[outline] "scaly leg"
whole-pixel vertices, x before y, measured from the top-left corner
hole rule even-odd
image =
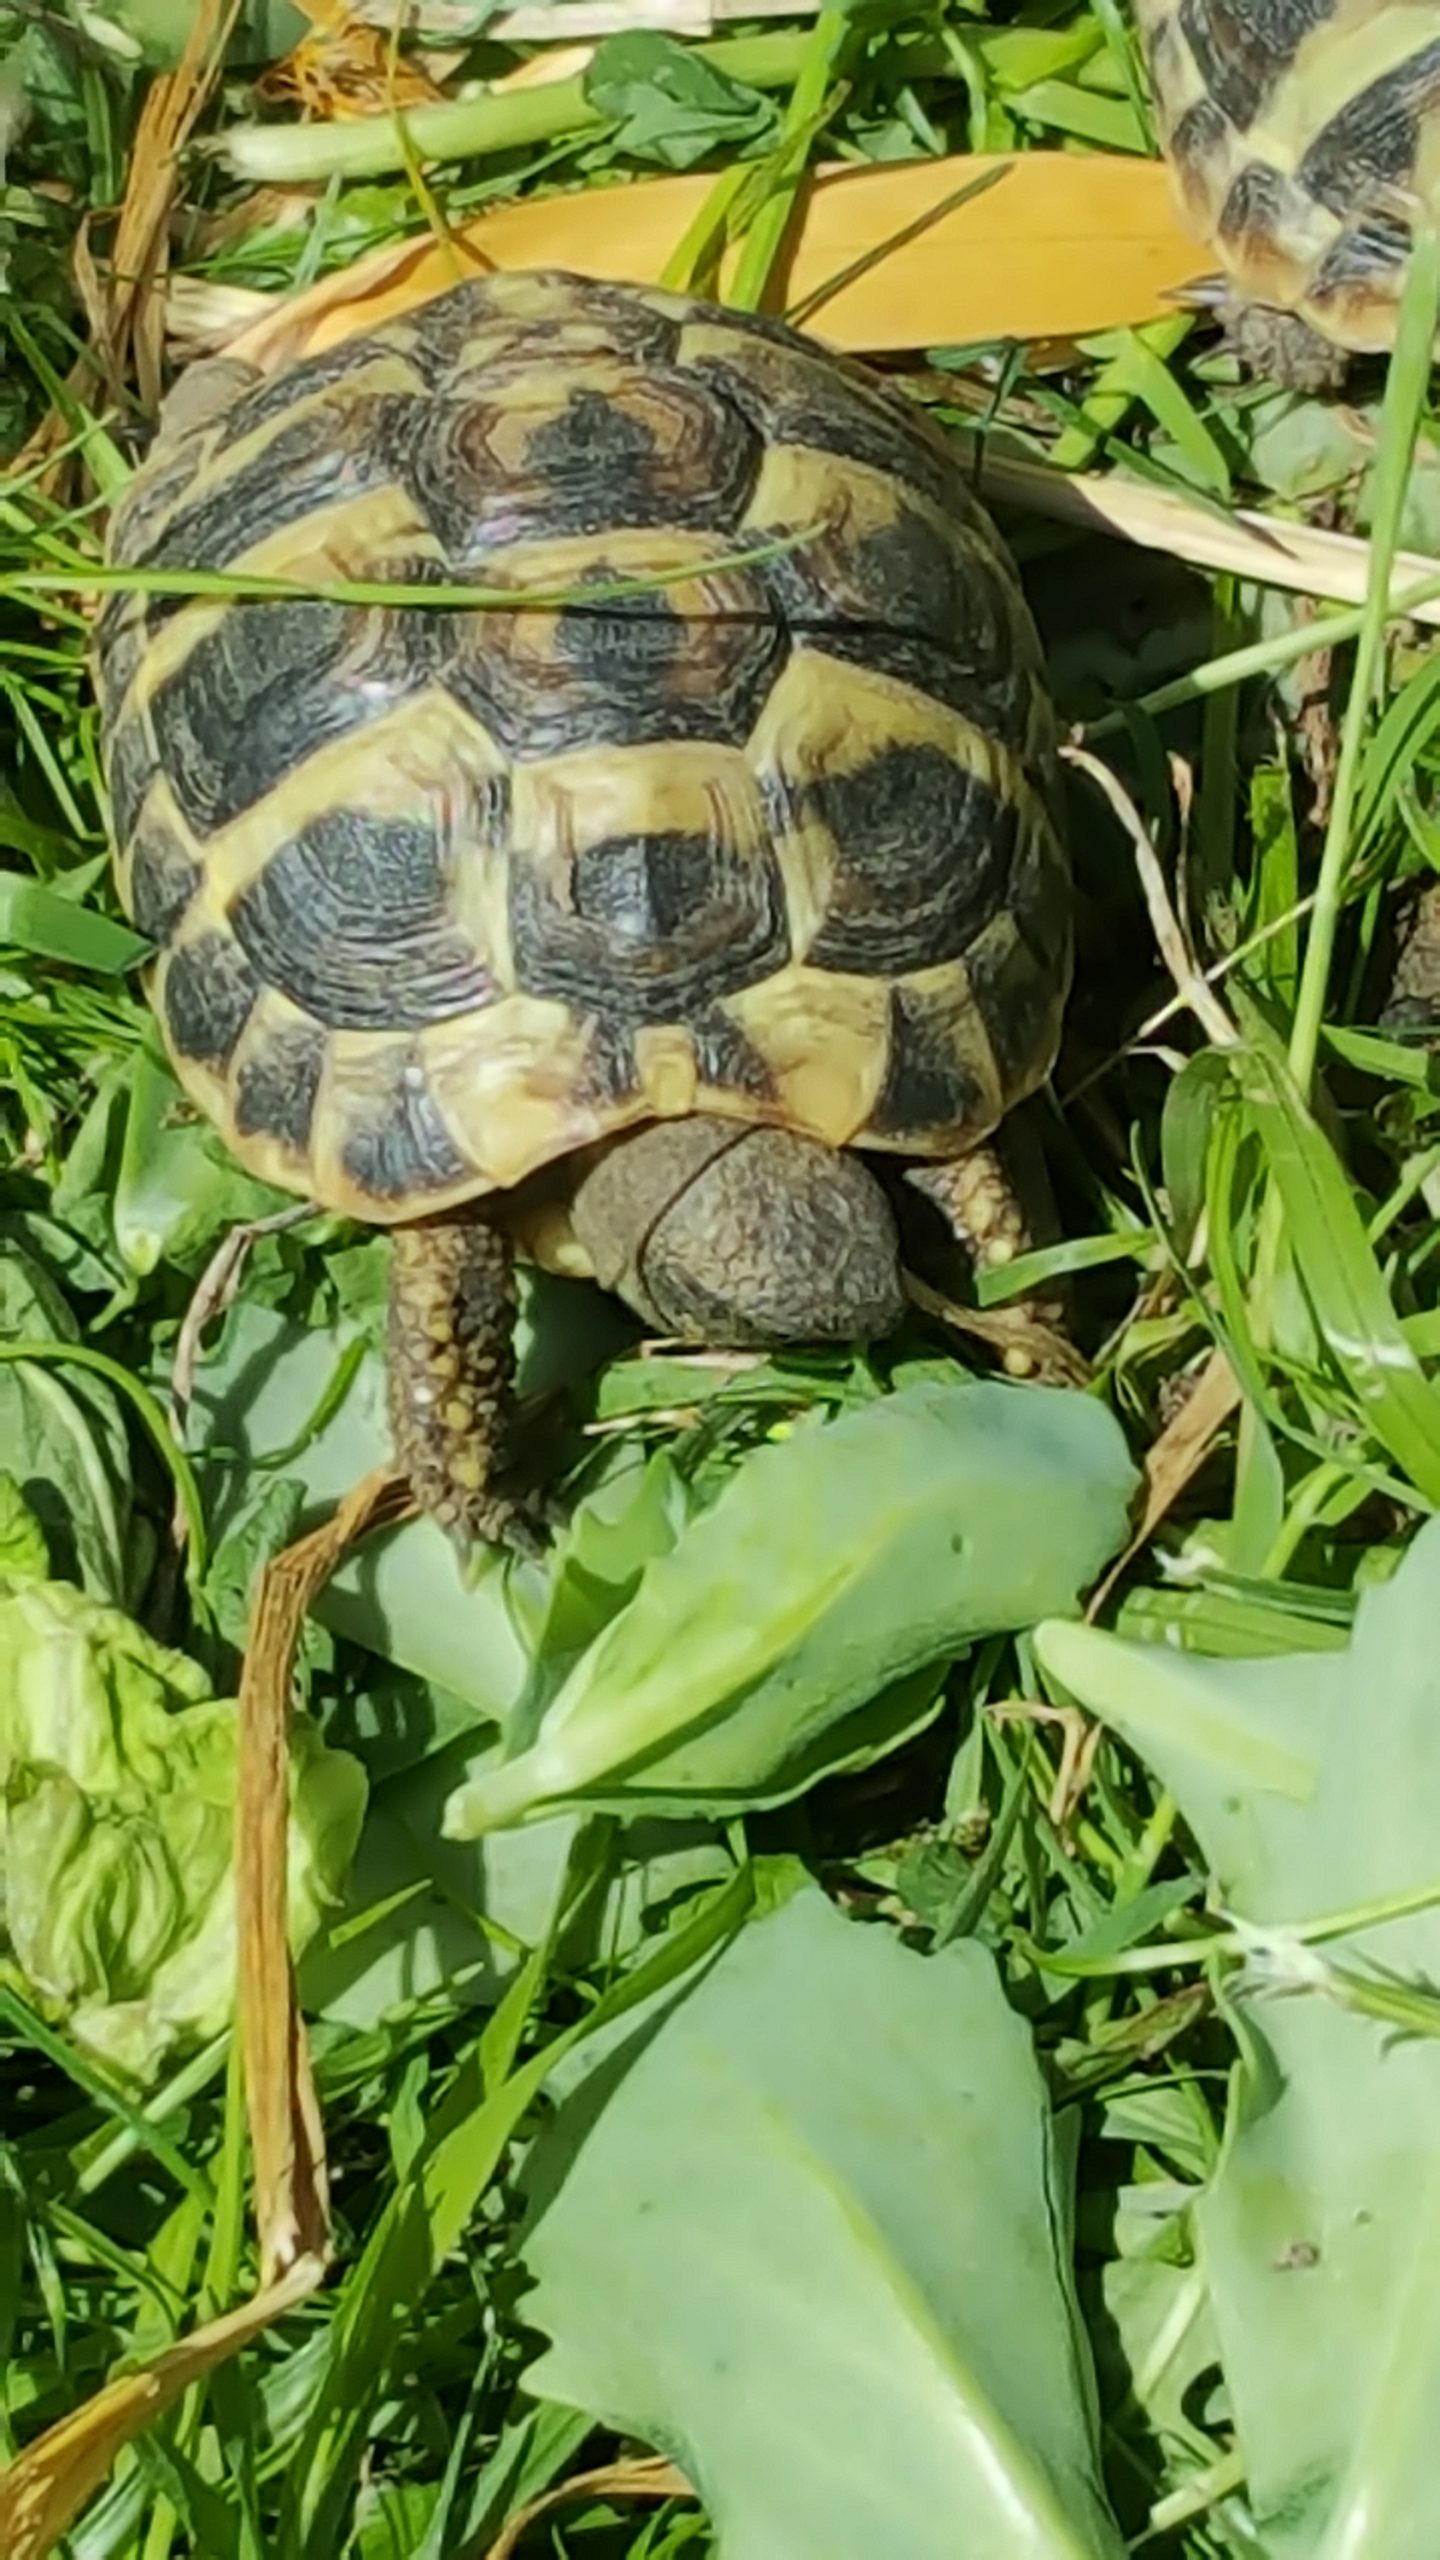
[[[953,1160],[910,1166],[905,1180],[935,1206],[974,1271],[997,1270],[1057,1231],[1058,1224],[1041,1153],[1030,1128],[1016,1114],[1000,1136]],[[1084,1365],[1065,1333],[1066,1303],[1062,1286],[1049,1284],[966,1319],[967,1326],[992,1341],[1012,1375],[1074,1379],[1085,1375]]]
[[[444,1528],[465,1555],[473,1543],[505,1543],[527,1550],[533,1545],[514,1492],[504,1489],[513,1416],[515,1288],[510,1244],[500,1230],[473,1210],[463,1210],[396,1229],[393,1236],[388,1338],[390,1414],[396,1457],[422,1511]]]

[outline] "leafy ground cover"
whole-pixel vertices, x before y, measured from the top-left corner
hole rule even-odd
[[[545,1404],[568,1521],[545,1562],[460,1580],[440,1539],[412,1522],[357,1543],[306,1620],[294,1741],[293,1926],[329,2166],[332,2272],[103,2464],[56,2546],[89,2560],[667,2554],[1202,2560],[1431,2560],[1440,2514],[1427,2431],[1440,2348],[1434,1580],[1440,1476],[1440,1158],[1425,1021],[1390,1006],[1398,950],[1439,857],[1440,678],[1427,623],[1385,616],[1391,554],[1439,552],[1440,441],[1427,403],[1437,261],[1418,256],[1397,357],[1322,404],[1258,386],[1184,318],[1049,350],[935,343],[895,369],[944,423],[1006,455],[1196,500],[1217,525],[1247,505],[1373,536],[1368,602],[1343,612],[1021,510],[1007,515],[1080,760],[1069,785],[1081,911],[1078,985],[1044,1132],[1066,1239],[1005,1279],[1065,1275],[1091,1382],[1068,1390],[1000,1384],[969,1336],[922,1312],[881,1352],[750,1365],[654,1356],[600,1298],[536,1280],[524,1304],[524,1381]],[[759,300],[806,161],[917,162],[973,149],[1144,155],[1149,127],[1131,33],[1115,7],[849,7],[729,28],[705,51],[632,28],[556,84],[466,94],[528,58],[472,5],[422,10],[430,41],[394,49],[386,11],[303,25],[278,5],[239,14],[219,79],[167,94],[183,146],[176,201],[159,184],[155,78],[177,49],[163,10],[0,7],[5,490],[0,495],[0,1806],[0,2451],[11,2456],[255,2290],[244,2097],[230,2023],[237,1927],[226,1875],[242,1647],[260,1568],[382,1461],[383,1239],[283,1211],[177,1103],[111,892],[86,647],[103,527],[167,358],[364,251],[511,199],[572,209],[656,171],[698,170],[744,238],[735,292]],[[195,1291],[243,1223],[257,1231],[196,1335]],[[159,230],[170,287],[126,298],[124,257]],[[425,155],[359,119],[397,86]],[[0,2505],[16,2552],[47,2548],[48,2527]]]

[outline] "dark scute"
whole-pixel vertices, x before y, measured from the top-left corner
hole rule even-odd
[[[144,713],[137,713],[121,722],[111,733],[105,745],[104,759],[111,804],[113,833],[117,843],[123,847],[130,841],[149,787],[157,769],[157,754]]]
[[[128,909],[136,929],[158,944],[169,940],[201,884],[201,870],[164,822],[154,818],[141,824],[131,839]]]
[[[243,1061],[237,1081],[234,1116],[236,1132],[240,1137],[271,1137],[300,1154],[307,1148],[325,1056],[324,1033],[294,1024],[271,1029],[261,1050]]]
[[[1440,40],[1439,36],[1351,97],[1308,146],[1298,170],[1301,183],[1332,211],[1344,215],[1354,209],[1363,216],[1368,188],[1415,186],[1419,132],[1422,122],[1440,117]]]
[[[157,692],[150,708],[161,762],[188,822],[202,835],[211,834],[250,808],[318,747],[364,727],[394,702],[425,688],[438,657],[445,619],[417,610],[388,614],[308,600],[235,604]]]
[[[771,365],[751,354],[735,359],[707,354],[695,360],[694,373],[722,395],[759,433],[782,445],[798,445],[870,467],[917,490],[938,506],[969,513],[960,465],[938,436],[904,398],[833,367],[813,350],[809,359]]]
[[[195,477],[197,457],[189,443],[182,443],[169,455],[152,453],[129,483],[112,512],[107,532],[107,557],[112,565],[132,567],[144,564],[150,556],[156,523],[161,522]],[[134,597],[123,597],[123,604],[140,602]]]
[[[1228,119],[1213,100],[1205,97],[1189,108],[1176,125],[1172,138],[1172,149],[1175,159],[1183,165],[1205,162],[1209,157],[1227,146],[1231,130]]]
[[[963,1059],[958,1016],[965,1003],[963,991],[933,994],[902,986],[892,990],[890,1008],[890,1063],[870,1124],[876,1136],[939,1131],[963,1126],[981,1111],[985,1097]]]
[[[766,564],[763,575],[792,631],[834,657],[893,677],[955,709],[988,733],[1020,746],[1028,733],[1034,645],[1021,612],[1017,590],[991,555],[952,533],[943,532],[916,509],[902,506],[894,522],[857,539],[826,540]]]
[[[576,1100],[603,1111],[631,1101],[639,1090],[640,1080],[632,1025],[604,1013],[594,1019],[576,1084]]]
[[[1310,297],[1321,307],[1329,300],[1342,298],[1358,287],[1390,284],[1404,263],[1413,244],[1409,227],[1397,217],[1374,215],[1348,228],[1330,247],[1316,272]]]
[[[1265,241],[1274,236],[1282,223],[1288,182],[1274,169],[1259,163],[1249,163],[1238,173],[1227,192],[1217,225],[1219,239],[1229,242],[1241,242],[1251,237]]]
[[[767,610],[685,616],[658,591],[598,605],[561,607],[553,616],[552,655],[508,647],[498,616],[457,635],[456,653],[446,673],[447,688],[512,757],[539,760],[602,744],[629,746],[682,741],[740,745],[747,739],[784,661],[787,644],[782,624]]]
[[[219,932],[206,934],[172,954],[165,976],[163,998],[167,1027],[178,1056],[221,1070],[227,1066],[259,994],[259,983],[242,950],[227,936]]]
[[[1180,23],[1208,94],[1235,126],[1244,131],[1255,121],[1289,66],[1302,39],[1334,14],[1335,0],[1181,0]]]
[[[514,333],[511,354],[523,360],[564,358],[566,332],[581,327],[589,338],[601,337],[612,353],[647,364],[662,365],[672,358],[678,331],[677,323],[626,290],[587,279],[574,279],[575,305],[569,316],[526,314],[503,289],[497,292],[495,279],[477,278],[448,290],[413,315],[414,338],[406,353],[431,386],[443,394],[454,376],[465,372],[474,342],[500,328]]]
[[[547,493],[546,518],[556,532],[590,532],[622,527],[730,526],[738,521],[757,478],[762,453],[758,439],[710,396],[688,372],[650,372],[644,379],[648,395],[663,398],[675,421],[675,442],[657,434],[647,411],[584,387],[583,370],[577,369],[577,386],[560,411],[538,423],[528,441],[527,466]]]
[[[276,433],[257,457],[175,515],[158,539],[142,547],[127,547],[127,557],[153,569],[216,570],[234,565],[253,545],[309,518],[318,508],[385,487],[393,476],[384,454],[368,435],[368,413],[373,404],[363,401],[353,405],[321,404]],[[184,598],[156,594],[149,599],[149,620],[156,626],[181,608]]]
[[[575,859],[567,905],[552,898],[529,863],[516,862],[511,882],[510,919],[517,978],[526,992],[559,998],[626,1023],[689,1021],[696,1009],[744,987],[782,966],[789,953],[783,892],[772,856],[744,859],[707,836],[667,830],[648,835],[618,836],[589,847]]]
[[[1046,960],[1029,945],[1028,937],[996,954],[972,950],[968,963],[971,987],[1007,1090],[1029,1082],[1037,1062],[1046,1055],[1052,1042],[1065,981],[1063,966],[1053,958]]]
[[[395,1058],[387,1088],[373,1096],[369,1121],[351,1132],[343,1151],[344,1170],[355,1183],[380,1201],[439,1190],[463,1179],[469,1168],[457,1149],[427,1086],[410,1087],[405,1081],[405,1067],[420,1063],[417,1055]]]
[[[623,405],[582,387],[572,392],[562,409],[536,427],[527,444],[530,461],[539,472],[562,479],[576,475],[617,474],[622,481],[632,474],[645,475],[657,453],[654,435],[646,421]]]
[[[734,1020],[717,1007],[702,1009],[692,1020],[690,1025],[698,1073],[704,1084],[763,1101],[774,1101],[778,1093],[770,1066]]]
[[[622,743],[669,739],[741,744],[748,737],[784,661],[788,644],[779,620],[765,612],[683,616],[659,594],[614,600],[607,607],[569,607],[557,617],[557,650],[565,666],[565,692],[585,697],[588,714],[579,720],[584,737]]]
[[[348,382],[374,359],[376,338],[369,333],[300,360],[263,382],[235,403],[215,450],[224,452],[273,418],[284,414],[301,401]],[[267,450],[267,457],[276,451],[274,443]]]
[[[495,984],[470,945],[454,928],[447,913],[442,844],[433,827],[414,821],[372,816],[361,810],[340,809],[318,816],[278,850],[258,876],[232,902],[229,915],[237,938],[261,977],[317,1020],[335,1028],[422,1028],[427,1024],[471,1011],[494,999]]]
[[[825,777],[808,786],[805,802],[834,838],[838,857],[829,913],[807,958],[811,966],[858,974],[897,976],[960,956],[1003,899],[1016,840],[1016,815],[991,786],[932,744],[887,747],[858,769]]]
[[[674,447],[658,437],[646,409],[586,385],[586,360],[566,355],[563,345],[550,351],[551,368],[575,384],[561,409],[534,420],[522,464],[498,461],[490,440],[500,420],[482,378],[465,398],[377,400],[372,433],[385,458],[386,475],[398,481],[424,516],[453,570],[475,565],[497,550],[529,538],[560,539],[622,529],[731,527],[739,521],[759,470],[760,441],[683,374],[645,376],[648,394],[664,391],[681,429]]]
[[[120,710],[144,653],[147,638],[143,596],[113,592],[106,598],[96,622],[95,637],[99,671],[99,691],[107,719],[113,723]]]

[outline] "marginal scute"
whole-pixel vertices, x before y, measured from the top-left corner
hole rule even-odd
[[[138,932],[161,944],[175,934],[203,883],[203,870],[165,817],[152,813],[133,827],[129,841],[125,906]]]
[[[528,1183],[626,1129],[697,1113],[803,1131],[825,1143],[940,1152],[990,1123],[1044,1071],[1068,971],[1068,871],[1053,829],[1055,742],[1038,647],[1012,565],[952,450],[905,398],[777,322],[556,274],[480,277],[256,381],[191,416],[182,402],[117,520],[117,562],[383,587],[483,585],[482,603],[149,597],[105,610],[98,661],[122,895],[159,948],[155,998],[180,1080],[253,1170],[342,1214],[394,1226]]]
[[[164,969],[162,1003],[167,1032],[179,1060],[220,1071],[228,1065],[260,993],[260,981],[233,939],[213,931],[171,950]]]
[[[359,1193],[384,1206],[403,1200],[423,1201],[427,1194],[447,1194],[464,1179],[467,1168],[431,1092],[420,1049],[387,1049],[377,1061],[364,1096],[365,1113],[352,1120],[340,1154],[344,1174]]]
[[[972,1141],[986,1135],[999,1119],[1005,1098],[985,1029],[966,975],[951,971],[928,981],[902,983],[891,990],[887,1073],[863,1135],[874,1144],[920,1152],[948,1151],[960,1135]]]
[[[115,838],[122,846],[131,842],[160,759],[143,713],[135,711],[111,729],[106,745],[106,769]]]
[[[1383,211],[1387,191],[1400,192],[1416,184],[1421,131],[1428,120],[1440,127],[1440,37],[1438,33],[1430,43],[1353,94],[1311,141],[1297,170],[1301,184],[1336,215],[1347,220],[1357,212],[1357,194],[1364,188],[1358,210],[1363,216],[1374,203]]]
[[[273,1140],[294,1156],[302,1159],[310,1141],[313,1116],[324,1070],[326,1051],[324,1033],[317,1027],[299,1022],[268,1025],[258,1039],[252,1038],[236,1071],[234,1116],[237,1133],[243,1137]]]

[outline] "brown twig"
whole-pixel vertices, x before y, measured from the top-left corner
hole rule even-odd
[[[289,1710],[295,1661],[305,1614],[348,1548],[375,1526],[404,1515],[409,1490],[387,1469],[374,1471],[340,1504],[330,1520],[271,1560],[262,1572],[252,1615],[239,1695],[239,1769],[235,1825],[235,1889],[240,1920],[239,2027],[254,2167],[256,2215],[263,2281],[275,2282],[303,2257],[327,2258],[329,2243],[328,2191],[322,2130],[288,1944]]]

